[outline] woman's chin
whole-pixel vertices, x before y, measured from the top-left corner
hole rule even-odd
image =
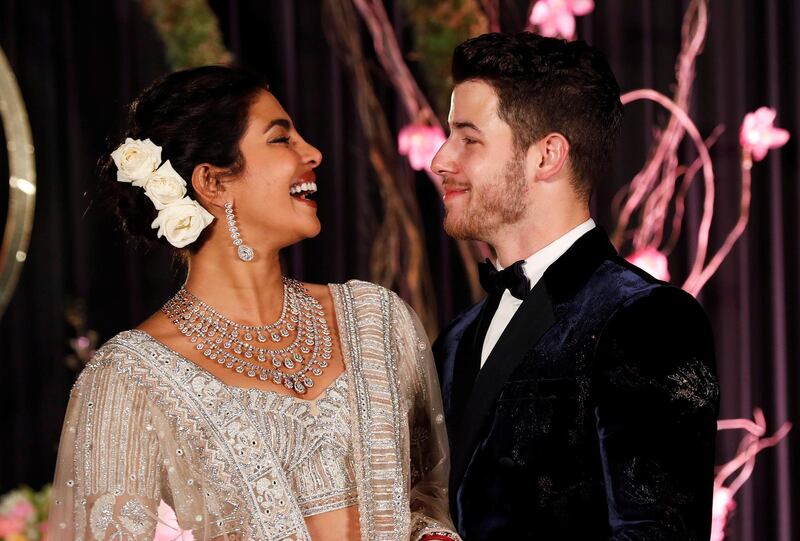
[[[321,224],[319,220],[315,215],[313,219],[307,220],[301,227],[298,233],[298,238],[297,242],[308,239],[316,237],[321,231]]]
[[[316,226],[310,231],[308,233],[305,238],[313,238],[317,236],[318,236],[321,231],[321,225],[319,221],[317,221]]]

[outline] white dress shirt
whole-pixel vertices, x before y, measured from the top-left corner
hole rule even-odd
[[[578,239],[595,227],[595,222],[590,219],[569,231],[564,235],[525,259],[523,266],[524,273],[529,280],[531,289],[537,284],[549,266],[562,256]],[[505,290],[495,313],[491,321],[482,347],[481,360],[481,368],[483,367],[488,357],[512,318],[523,301],[516,298],[509,291]],[[495,265],[498,270],[503,270],[502,266],[496,261]]]

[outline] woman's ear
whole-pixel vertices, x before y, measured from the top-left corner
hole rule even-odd
[[[198,200],[205,206],[224,207],[225,202],[225,189],[224,184],[221,180],[224,172],[220,168],[204,163],[196,166],[193,171],[191,179],[191,183]]]
[[[536,178],[540,180],[547,180],[552,178],[562,171],[569,155],[570,145],[567,139],[561,133],[554,132],[547,135],[532,145],[529,150],[529,158],[534,160],[533,166],[535,170]]]

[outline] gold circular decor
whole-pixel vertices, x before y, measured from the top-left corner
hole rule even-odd
[[[28,118],[18,85],[2,48],[0,48],[0,110],[7,146],[9,170],[9,191],[8,210],[2,244],[0,248],[0,315],[1,317],[13,293],[27,253],[33,221],[35,203],[36,185],[34,150]]]

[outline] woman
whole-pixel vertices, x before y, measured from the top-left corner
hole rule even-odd
[[[325,286],[300,283],[282,276],[278,251],[320,232],[313,195],[317,188],[314,170],[322,160],[320,152],[301,138],[284,110],[260,77],[236,68],[206,67],[171,74],[149,88],[132,104],[126,140],[108,157],[104,176],[126,231],[135,235],[168,242],[186,258],[189,270],[185,286],[159,311],[135,329],[121,333],[104,345],[82,373],[72,391],[59,452],[49,530],[53,539],[153,539],[160,499],[174,509],[181,529],[190,530],[195,540],[227,539],[359,540],[456,539],[447,511],[447,449],[438,387],[426,339],[413,313],[395,294],[365,281]]]

